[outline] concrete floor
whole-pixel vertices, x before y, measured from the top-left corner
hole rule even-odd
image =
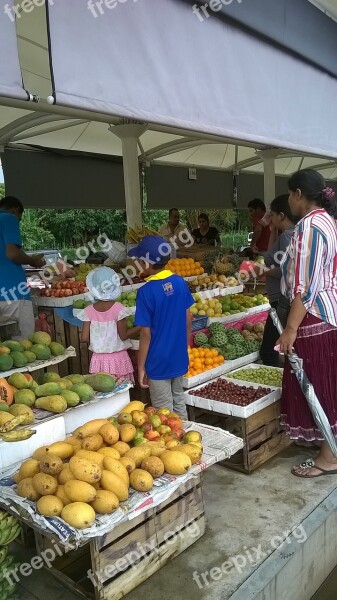
[[[266,565],[265,561],[274,561],[276,536],[284,539],[289,531],[295,527],[296,544],[303,542],[305,534],[302,523],[337,487],[337,477],[323,477],[308,481],[290,475],[291,466],[314,454],[309,450],[296,447],[291,447],[250,476],[238,473],[219,466],[212,467],[205,475],[205,503],[208,524],[205,535],[193,545],[136,589],[126,596],[127,600],[139,600],[140,595],[149,600],[176,598],[187,600],[228,600],[235,592],[235,600],[251,600],[255,595],[243,591],[248,579],[254,583],[251,589],[264,589],[259,569]],[[25,600],[44,600],[48,589],[48,600],[74,600],[79,597],[67,590],[45,571],[37,571],[32,576],[22,579],[20,587],[21,598]],[[335,574],[312,600],[332,600],[336,598],[337,575]],[[218,579],[211,579],[209,573],[211,569],[222,565],[226,561],[230,561],[227,575],[214,571]],[[265,597],[272,600],[292,600],[271,594]],[[291,598],[304,598],[310,600],[313,596],[297,595],[295,590]],[[18,553],[28,561],[27,553],[17,546]],[[287,543],[282,548],[282,558],[287,558]],[[193,576],[195,571],[199,573],[199,586]],[[234,567],[233,562],[239,563],[239,570]],[[335,563],[331,565],[330,572],[337,563],[337,554]],[[300,582],[302,574],[297,573]],[[247,563],[241,566],[244,559]]]

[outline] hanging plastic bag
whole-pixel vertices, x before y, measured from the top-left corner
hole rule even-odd
[[[49,324],[47,320],[47,314],[42,312],[43,313],[39,313],[38,317],[35,321],[35,331],[42,331],[47,333],[52,334]]]

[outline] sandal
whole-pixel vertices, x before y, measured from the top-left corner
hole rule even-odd
[[[299,465],[299,467],[294,467],[291,471],[292,474],[298,477],[303,478],[315,478],[326,475],[337,475],[337,469],[333,470],[326,470],[321,468],[316,465],[314,460],[310,458],[311,459],[308,459],[304,462]],[[310,469],[314,468],[319,471],[320,471],[320,473],[315,475],[303,474],[298,473],[297,470],[298,468],[305,469]]]

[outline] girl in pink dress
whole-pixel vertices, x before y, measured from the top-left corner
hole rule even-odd
[[[96,300],[94,304],[87,307],[79,314],[79,318],[84,321],[81,338],[83,342],[89,343],[89,347],[93,354],[89,369],[90,373],[104,372],[113,375],[119,380],[126,380],[134,382],[133,367],[127,349],[132,346],[130,338],[139,332],[140,328],[127,328],[127,318],[132,313],[120,303],[114,301],[121,295],[120,281],[118,275],[108,267],[100,267],[90,272],[87,277],[86,283],[90,293]]]

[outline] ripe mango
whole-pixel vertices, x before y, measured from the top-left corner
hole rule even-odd
[[[55,495],[45,495],[40,498],[37,502],[36,507],[39,513],[44,516],[51,517],[60,516],[63,508],[63,503],[61,499]]]
[[[163,461],[166,472],[173,475],[181,475],[186,474],[191,467],[192,463],[190,457],[183,453],[179,451],[173,450],[165,450],[160,456],[161,460]]]
[[[75,457],[70,458],[69,466],[74,476],[74,478],[91,484],[97,483],[101,477],[101,470],[99,466],[95,463],[82,458]]]
[[[114,448],[107,447],[103,447],[98,450],[98,454],[102,455],[104,458],[104,456],[108,456],[117,460],[119,460],[121,456],[119,452]]]
[[[136,428],[134,425],[130,424],[121,424],[119,428],[119,433],[120,439],[121,441],[126,443],[131,442],[134,438],[137,432]]]
[[[117,497],[113,492],[107,490],[103,490],[99,489],[101,490],[97,490],[96,498],[91,504],[96,513],[101,514],[110,514],[116,510],[119,506],[119,501]]]
[[[117,497],[119,501],[123,501],[127,500],[129,496],[129,492],[128,487],[124,481],[117,475],[107,470],[103,470],[101,476],[101,487],[106,490],[113,492]]]
[[[58,483],[61,485],[65,485],[67,481],[72,480],[74,479],[74,475],[68,465],[66,465],[62,470],[58,477]]]
[[[32,482],[33,486],[37,493],[42,496],[47,495],[53,495],[56,491],[58,486],[58,482],[53,476],[43,473],[38,473],[33,477]]]
[[[45,452],[48,453],[55,455],[64,460],[65,459],[70,458],[74,453],[74,446],[66,442],[55,442],[49,446],[45,447]]]
[[[116,474],[118,476],[124,481],[127,486],[129,486],[129,475],[126,469],[123,464],[119,461],[110,457],[105,456],[107,457],[102,457],[104,458],[103,463],[104,469]]]
[[[139,401],[131,401],[130,403],[126,405],[123,409],[123,412],[127,413],[131,413],[134,411],[144,411],[144,409],[146,405],[143,403]]]
[[[64,507],[65,506],[71,503],[71,502],[70,498],[66,495],[64,485],[58,485],[57,492],[56,490],[55,496],[57,496],[62,502]]]
[[[103,425],[99,431],[99,432],[103,439],[106,444],[112,445],[116,443],[119,439],[119,432],[117,428],[112,424],[110,423],[106,423],[108,424]]]
[[[128,450],[130,450],[130,446],[127,443],[119,441],[115,444],[113,444],[112,448],[118,451],[121,456],[125,455]]]
[[[82,442],[82,449],[95,452],[99,450],[103,445],[103,437],[99,434],[92,434],[90,435],[85,437]]]
[[[135,463],[137,468],[139,468],[141,464],[144,459],[151,455],[151,447],[147,446],[147,444],[145,444],[134,448],[132,448],[126,452],[124,456],[128,457],[126,458],[131,458]]]
[[[76,457],[85,459],[91,461],[95,463],[100,467],[102,468],[103,465],[104,455],[98,452],[89,451],[84,449],[81,449],[76,452]]]
[[[67,401],[60,395],[51,395],[49,396],[36,398],[35,405],[36,408],[45,410],[49,412],[55,413],[57,414],[65,412],[67,408]],[[50,384],[44,384],[47,385],[52,385]]]
[[[96,419],[91,421],[90,421],[79,427],[74,431],[74,435],[79,438],[82,439],[87,436],[89,435],[98,433],[101,427],[109,422],[108,421],[107,419]]]
[[[200,460],[202,456],[202,450],[196,446],[192,444],[182,444],[179,448],[179,452],[181,452],[187,455],[191,460],[192,464],[195,464],[200,461]]]
[[[64,507],[61,514],[61,518],[67,523],[71,526],[75,528],[80,529],[90,528],[93,524],[95,520],[96,515],[94,510],[89,504],[82,502],[75,502],[69,504]]]
[[[82,481],[74,480],[74,479],[66,482],[64,486],[64,490],[66,494],[72,502],[91,502],[95,499],[96,495],[96,490],[93,486],[88,483]]]
[[[29,478],[33,478],[36,474],[40,472],[40,468],[39,461],[34,459],[30,459],[23,462],[20,467],[18,475],[18,482],[24,479]]]
[[[135,469],[130,475],[130,484],[132,488],[138,491],[146,492],[152,489],[153,485],[153,478],[150,473],[144,470],[140,469]]]

